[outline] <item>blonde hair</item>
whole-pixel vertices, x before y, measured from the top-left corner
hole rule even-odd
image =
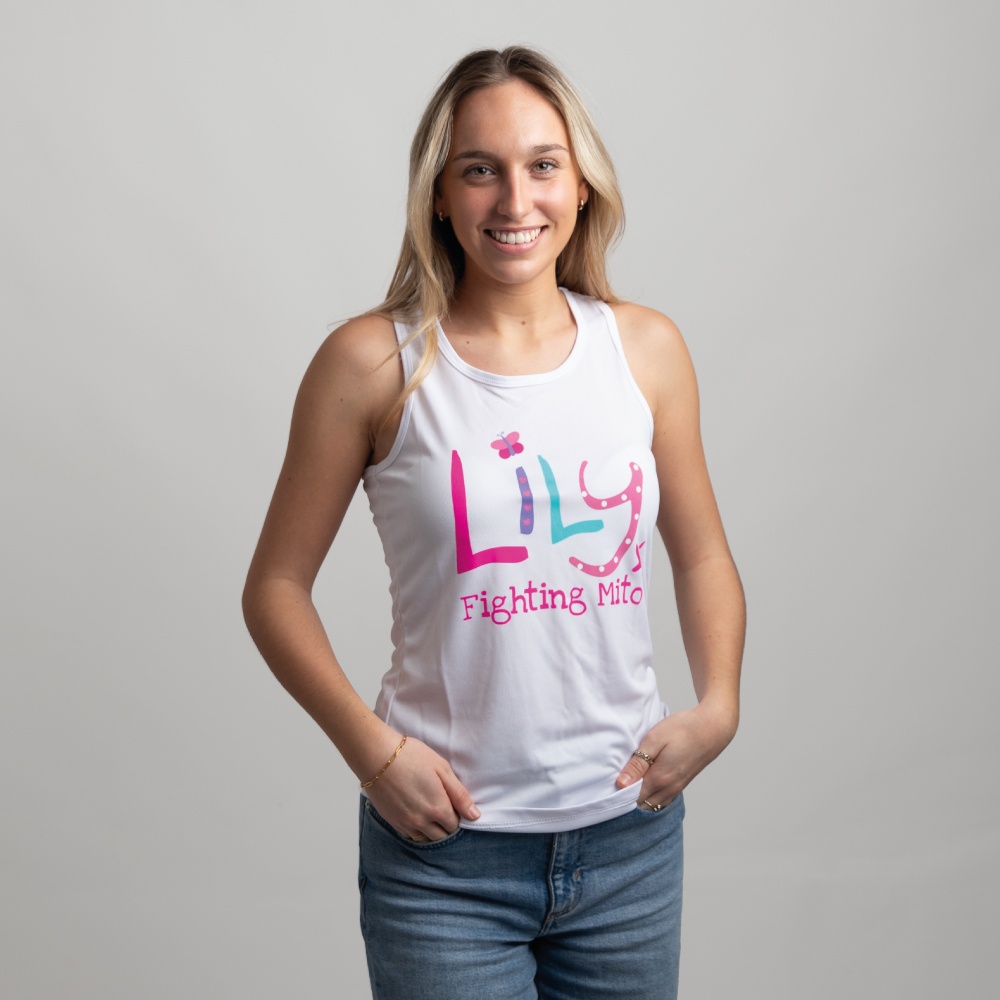
[[[540,53],[520,45],[501,50],[477,50],[458,61],[439,85],[423,115],[411,145],[406,226],[398,262],[385,300],[367,315],[379,315],[413,324],[414,328],[406,343],[424,334],[426,343],[420,360],[386,422],[398,411],[407,397],[431,370],[437,355],[436,321],[446,314],[464,270],[464,255],[449,223],[440,221],[433,211],[436,185],[450,151],[454,114],[462,98],[479,89],[519,79],[531,86],[553,105],[566,123],[571,149],[581,173],[589,188],[589,197],[567,245],[557,262],[556,275],[559,286],[609,302],[617,302],[606,276],[606,255],[624,229],[624,209],[613,163],[583,102],[562,71]]]

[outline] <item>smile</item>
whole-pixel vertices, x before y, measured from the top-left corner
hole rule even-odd
[[[505,244],[523,244],[535,242],[544,227],[539,227],[532,229],[515,231],[501,230],[486,230],[495,241]]]

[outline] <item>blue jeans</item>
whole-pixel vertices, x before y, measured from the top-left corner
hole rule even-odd
[[[360,835],[361,921],[374,1000],[674,1000],[677,989],[681,904],[683,798],[679,796],[658,813],[637,809],[603,823],[564,833],[506,833],[462,828],[442,841],[418,844],[401,836],[363,798]]]

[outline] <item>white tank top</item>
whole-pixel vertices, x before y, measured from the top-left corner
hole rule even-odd
[[[390,570],[394,653],[375,710],[394,729],[423,741],[448,760],[483,814],[470,828],[553,833],[604,821],[634,808],[639,785],[617,790],[614,781],[645,733],[666,714],[654,678],[647,612],[651,544],[659,497],[651,444],[652,415],[626,364],[613,314],[607,304],[563,290],[578,328],[572,352],[556,370],[508,377],[475,369],[460,359],[438,326],[439,355],[431,373],[406,401],[397,438],[388,457],[365,471],[364,485]],[[416,341],[401,354],[407,378],[415,368],[423,344]],[[410,331],[396,323],[400,342]]]

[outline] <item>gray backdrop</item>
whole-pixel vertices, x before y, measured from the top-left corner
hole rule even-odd
[[[3,624],[0,717],[0,995],[13,998],[353,998],[368,995],[355,901],[357,783],[318,730],[276,684],[245,635],[238,606],[243,576],[279,466],[296,383],[329,325],[380,300],[401,239],[407,147],[421,109],[444,69],[470,48],[524,41],[550,52],[581,86],[619,168],[630,221],[612,268],[618,293],[669,312],[686,333],[701,378],[708,459],[751,607],[743,724],[733,747],[690,788],[682,995],[687,998],[981,998],[997,991],[998,878],[996,569],[997,565],[997,282],[1000,269],[998,6],[985,0],[794,2],[417,4],[42,2],[5,3],[0,51],[0,224]],[[388,655],[387,577],[363,498],[353,506],[321,578],[318,599],[337,649],[363,694],[372,699]],[[692,702],[661,553],[655,616],[663,692],[675,708]]]

